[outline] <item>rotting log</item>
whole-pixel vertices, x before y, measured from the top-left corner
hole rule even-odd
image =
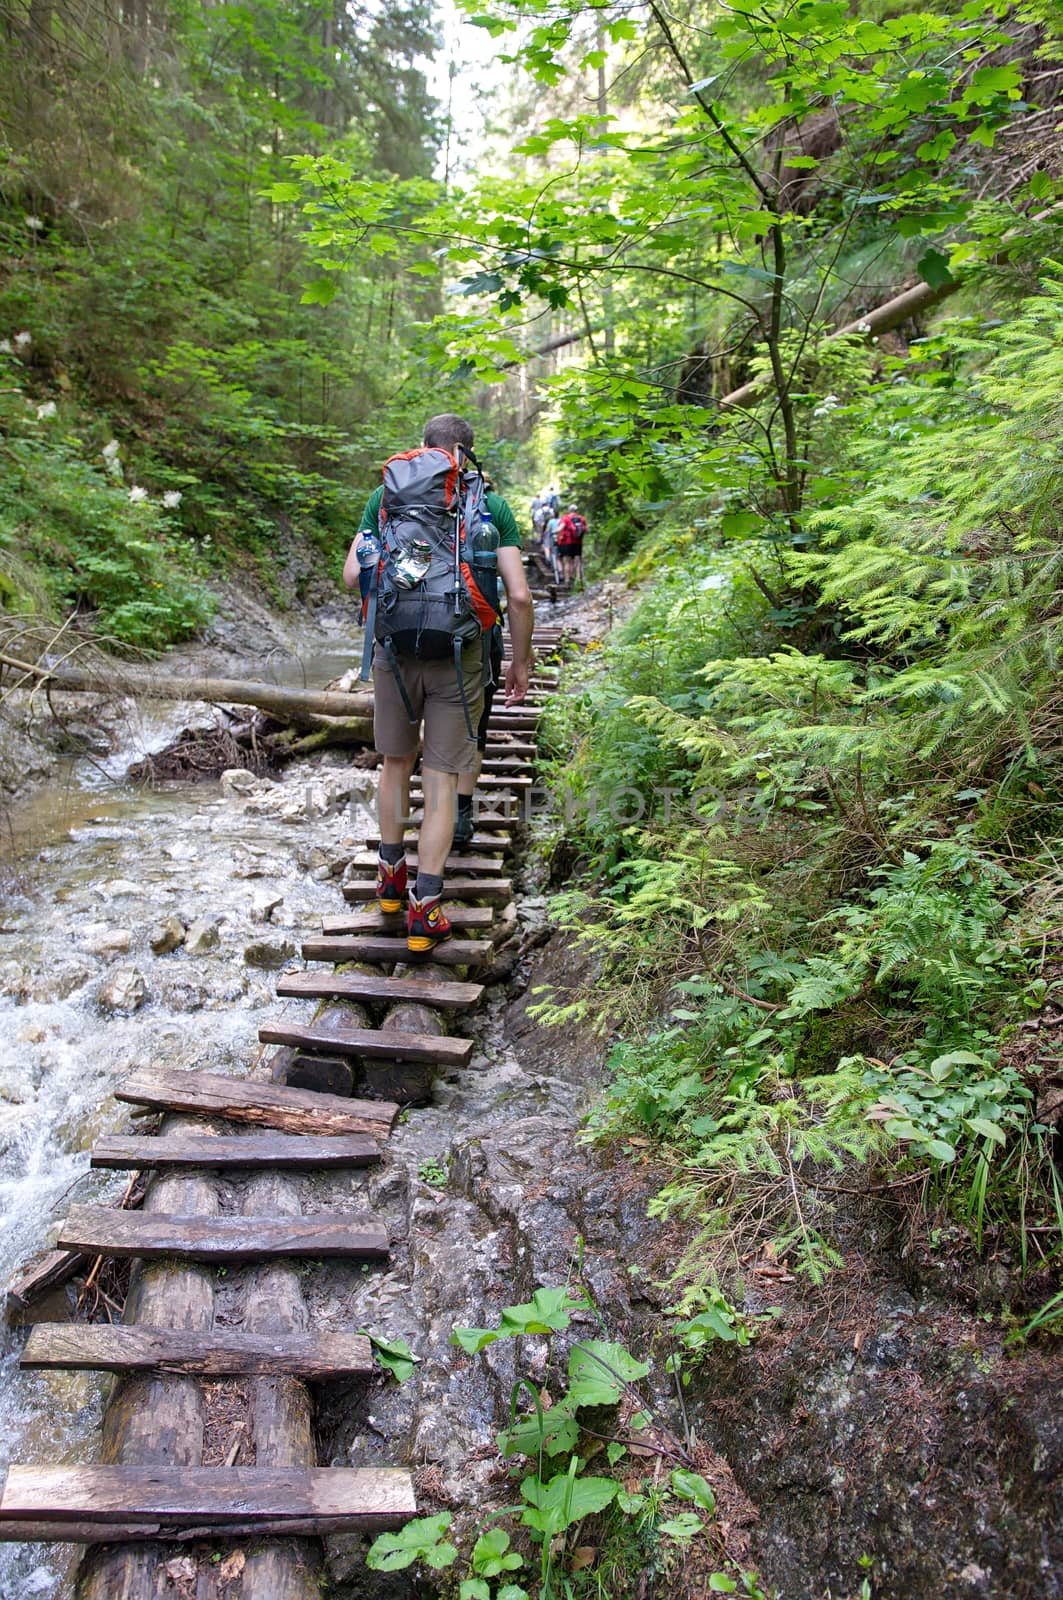
[[[60,691],[117,694],[143,699],[219,702],[253,706],[282,721],[320,731],[322,718],[363,721],[370,734],[373,705],[372,693],[352,694],[343,692],[285,687],[262,681],[207,677],[160,676],[124,671],[119,664],[88,670],[67,666],[51,668],[0,654],[0,665],[23,675],[27,686],[32,684]]]
[[[88,1205],[72,1205],[62,1226],[60,1244],[108,1256],[146,1260],[176,1256],[195,1261],[226,1264],[280,1257],[314,1258],[339,1257],[365,1261],[386,1258],[389,1247],[387,1231],[378,1220],[368,1215],[317,1213],[307,1217],[258,1216],[254,1217],[213,1216],[208,1220],[186,1212],[126,1212]]]
[[[104,1415],[101,1459],[105,1464],[195,1466],[202,1462],[204,1424],[202,1389],[196,1379],[180,1376],[136,1375],[116,1381]],[[136,1268],[124,1315],[124,1321],[207,1334],[213,1323],[213,1286],[211,1274],[191,1265],[162,1264]],[[76,1589],[77,1600],[151,1600],[166,1593],[166,1580],[160,1577],[165,1546],[149,1544],[132,1548],[105,1546],[89,1548],[79,1568]],[[154,1179],[143,1202],[145,1212],[162,1212],[177,1204],[186,1213],[209,1217],[219,1213],[217,1185],[204,1177],[168,1174]],[[191,1118],[166,1117],[161,1131],[165,1134],[184,1135],[197,1125]]]
[[[316,1466],[317,1459],[312,1424],[312,1404],[306,1384],[291,1375],[257,1378],[251,1386],[250,1397],[257,1466],[267,1468]],[[287,1540],[283,1543],[259,1544],[248,1554],[243,1576],[242,1600],[319,1600],[320,1547],[306,1541]],[[273,1263],[247,1276],[243,1308],[244,1331],[253,1334],[295,1334],[306,1330],[311,1322],[297,1271],[287,1263]],[[243,1197],[244,1211],[295,1216],[301,1209],[295,1185],[280,1175],[261,1173],[248,1180]]]
[[[281,1374],[319,1381],[373,1372],[371,1345],[364,1336],[346,1333],[310,1334],[301,1329],[294,1334],[215,1328],[211,1334],[133,1325],[56,1323],[33,1325],[18,1365],[25,1370],[66,1370],[175,1373],[209,1379],[227,1376],[274,1376]]]
[[[279,1087],[267,1082],[242,1080],[221,1075],[154,1068],[139,1071],[114,1090],[117,1099],[158,1109],[191,1111],[299,1134],[366,1134],[375,1138],[386,1138],[399,1108],[381,1101],[362,1101]]]

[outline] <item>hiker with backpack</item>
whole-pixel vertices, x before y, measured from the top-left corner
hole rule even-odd
[[[587,526],[586,520],[573,503],[560,520],[556,538],[557,548],[561,563],[562,575],[565,581],[572,582],[577,575],[583,577],[582,548]]]
[[[412,955],[425,956],[453,931],[442,905],[444,865],[453,843],[459,775],[479,771],[478,731],[483,711],[485,685],[496,668],[491,647],[499,617],[499,578],[507,594],[512,656],[504,677],[507,706],[525,699],[532,660],[533,605],[522,561],[520,534],[511,509],[502,497],[487,491],[473,452],[474,432],[465,419],[445,413],[426,423],[422,447],[393,456],[383,467],[383,483],[368,499],[344,567],[344,583],[354,589],[363,570],[369,573],[363,608],[367,632],[362,677],[374,676],[374,744],[384,758],[377,797],[380,835],[377,899],[384,914],[399,914],[407,897],[407,948]],[[403,834],[409,810],[409,789],[423,728],[422,784],[424,799],[415,884],[409,888]]]

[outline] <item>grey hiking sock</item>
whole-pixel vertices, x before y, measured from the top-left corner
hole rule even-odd
[[[405,847],[403,843],[393,844],[381,843],[379,847],[379,857],[389,865],[395,865],[405,856]]]
[[[425,873],[419,871],[416,878],[415,896],[418,901],[437,898],[442,894],[444,880],[442,876]]]

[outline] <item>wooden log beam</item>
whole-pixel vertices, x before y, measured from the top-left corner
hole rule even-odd
[[[369,1216],[318,1213],[305,1217],[246,1217],[118,1211],[92,1205],[73,1205],[60,1229],[60,1245],[119,1258],[159,1259],[174,1256],[201,1262],[229,1263],[274,1257],[315,1258],[336,1257],[360,1260],[386,1259],[389,1249],[388,1233],[382,1224]]]
[[[395,1526],[416,1513],[411,1475],[400,1469],[362,1468],[273,1469],[264,1467],[116,1466],[103,1465],[62,1467],[9,1466],[0,1501],[0,1525],[15,1520],[78,1524],[87,1520],[129,1526],[145,1523],[155,1529],[200,1524],[253,1528],[258,1517],[277,1526],[340,1524],[351,1530]]]
[[[444,901],[456,900],[483,901],[493,905],[507,904],[512,897],[512,883],[510,879],[487,878],[459,878],[452,879],[444,885]],[[376,897],[375,883],[370,879],[345,883],[342,890],[345,899],[353,904],[375,901]]]
[[[398,1041],[390,1031],[356,1028],[342,1028],[337,1024],[300,1026],[281,1021],[264,1025],[259,1031],[259,1040],[264,1043],[275,1044],[366,1060],[414,1060],[453,1066],[465,1065],[474,1047],[471,1040],[456,1037],[410,1034]]]
[[[374,1139],[364,1135],[334,1136],[276,1134],[247,1136],[182,1137],[142,1136],[106,1136],[93,1147],[89,1164],[94,1168],[125,1170],[184,1170],[252,1169],[257,1167],[320,1170],[332,1168],[360,1168],[380,1161],[380,1147]]]
[[[216,677],[166,677],[126,671],[119,663],[84,670],[69,666],[50,668],[0,654],[0,664],[24,674],[27,680],[53,690],[119,694],[144,699],[221,702],[254,706],[284,721],[314,726],[313,718],[367,719],[373,714],[372,693],[351,694],[334,691],[282,687],[268,682]]]
[[[404,919],[402,913],[394,914],[384,913],[376,905],[363,911],[337,915],[322,916],[322,933],[327,936],[339,936],[375,932],[396,935],[404,930]],[[444,899],[444,906],[451,923],[457,928],[491,928],[495,918],[494,908],[490,906],[468,906]]]
[[[368,1135],[375,1138],[386,1138],[399,1108],[388,1101],[356,1100],[273,1084],[237,1079],[220,1075],[153,1068],[140,1071],[113,1091],[119,1100],[160,1109],[172,1109],[221,1117],[228,1120],[275,1128],[294,1134]]]
[[[281,976],[277,984],[277,994],[283,997],[324,998],[400,1003],[404,1001],[460,1010],[470,1009],[478,1003],[483,993],[483,985],[458,982],[432,983],[423,978],[391,977],[368,977],[357,974],[294,973]]]
[[[118,1373],[151,1372],[214,1378],[229,1375],[282,1375],[321,1380],[371,1375],[375,1369],[370,1342],[360,1335],[341,1333],[254,1333],[225,1328],[208,1333],[147,1327],[95,1324],[36,1324],[31,1331],[19,1363],[22,1368],[37,1370],[94,1370]]]
[[[355,961],[388,964],[410,963],[414,959],[408,950],[405,938],[368,934],[346,938],[318,938],[304,941],[300,951],[304,960],[343,963]],[[451,938],[417,960],[448,966],[488,966],[493,960],[493,946],[489,940],[463,940]]]

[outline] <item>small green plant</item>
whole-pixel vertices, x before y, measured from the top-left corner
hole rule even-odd
[[[430,1188],[441,1190],[447,1186],[449,1174],[447,1157],[438,1157],[425,1159],[418,1167],[418,1178]]]
[[[396,1533],[385,1533],[378,1536],[368,1551],[366,1561],[371,1570],[391,1572],[405,1569],[420,1560],[434,1570],[442,1570],[452,1565],[458,1558],[458,1549],[443,1537],[454,1519],[450,1513],[442,1513],[431,1517],[413,1519]]]
[[[408,1379],[421,1359],[412,1353],[406,1341],[402,1338],[387,1340],[365,1329],[360,1329],[361,1334],[370,1340],[375,1360],[401,1383]]]

